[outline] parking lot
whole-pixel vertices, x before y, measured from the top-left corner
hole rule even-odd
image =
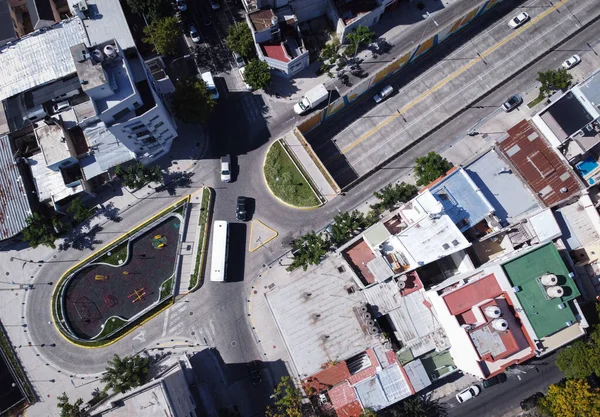
[[[396,91],[390,98],[376,105],[373,99],[374,92],[368,93],[357,103],[310,133],[306,137],[337,182],[343,189],[424,138],[427,134],[446,121],[463,111],[483,94],[497,86],[561,40],[575,29],[566,13],[553,13],[551,7],[530,8],[531,21],[513,31],[507,23],[515,11],[507,13],[503,7],[493,10],[469,27],[462,33],[440,45],[427,57],[408,67],[381,85],[390,84]],[[486,107],[499,107],[502,103],[485,103]]]

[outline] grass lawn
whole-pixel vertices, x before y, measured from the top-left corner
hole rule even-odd
[[[168,279],[161,285],[160,296],[160,300],[161,300],[171,295],[171,294],[173,287],[173,277],[172,277]]]
[[[117,266],[120,265],[119,260],[121,260],[123,264],[126,260],[127,254],[127,247],[130,239],[128,239],[109,251],[110,255],[108,253],[96,261],[99,262],[105,263]]]
[[[199,218],[199,236],[197,246],[198,250],[197,251],[196,261],[193,274],[191,275],[188,290],[194,291],[200,279],[202,260],[205,255],[206,243],[204,240],[209,219],[210,199],[211,192],[210,188],[205,188],[202,193],[201,210]]]
[[[533,100],[529,103],[526,105],[530,108],[532,108],[536,105],[540,103],[547,98],[543,96],[538,96],[537,98]]]
[[[112,317],[108,319],[109,320],[105,323],[104,327],[101,332],[96,339],[100,340],[120,328],[127,324],[127,322],[123,320],[118,317]]]
[[[275,195],[288,204],[299,207],[314,207],[320,204],[319,200],[302,174],[287,154],[278,140],[272,145],[267,154],[264,167],[264,171],[267,183],[270,189]]]

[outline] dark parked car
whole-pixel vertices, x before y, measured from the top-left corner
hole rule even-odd
[[[247,219],[246,201],[246,197],[240,196],[237,198],[236,217],[237,219],[241,221],[246,221]]]
[[[505,373],[501,373],[499,374],[486,380],[484,380],[482,384],[484,388],[488,388],[498,384],[506,382],[507,378],[506,374]]]
[[[531,409],[535,407],[540,399],[544,398],[544,394],[540,392],[538,392],[528,397],[520,402],[521,409],[526,411]]]

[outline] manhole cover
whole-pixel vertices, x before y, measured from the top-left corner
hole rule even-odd
[[[231,343],[232,348],[233,346],[234,348],[237,344],[237,342],[233,341]]]
[[[191,332],[191,335],[194,336],[195,334],[195,332]]]
[[[189,312],[190,317],[192,314],[193,316],[193,312]]]
[[[257,294],[257,291],[255,290],[252,292],[255,294]]]

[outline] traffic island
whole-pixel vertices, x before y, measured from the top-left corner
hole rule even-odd
[[[64,338],[76,345],[87,347],[100,347],[113,343],[172,304],[176,286],[179,256],[189,200],[189,195],[143,223],[81,262],[71,268],[60,278],[52,297],[52,311],[53,321]]]
[[[280,138],[271,145],[266,155],[263,170],[265,181],[270,192],[282,203],[295,208],[315,208],[321,205],[322,202],[313,185],[301,168],[297,161],[294,160],[291,153],[287,150],[283,142]]]

